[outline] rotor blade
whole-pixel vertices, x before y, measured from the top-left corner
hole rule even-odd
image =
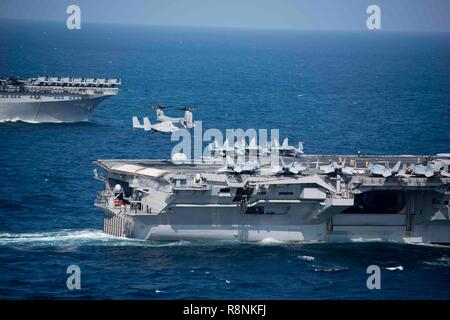
[[[186,106],[179,108],[179,110],[184,111],[192,111],[197,110],[197,108]]]

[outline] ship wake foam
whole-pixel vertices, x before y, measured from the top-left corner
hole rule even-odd
[[[112,236],[106,234],[101,230],[90,229],[84,230],[69,230],[65,229],[60,231],[48,232],[20,233],[0,233],[0,246],[11,246],[15,247],[24,246],[78,246],[82,245],[91,246],[131,246],[154,247],[170,247],[191,245],[191,242],[185,241],[162,242],[156,241],[149,241],[138,239],[132,239]]]
[[[105,234],[100,230],[59,230],[61,231],[49,232],[23,233],[0,233],[0,245],[21,244],[33,243],[50,244],[95,241],[103,241],[115,238]]]
[[[265,238],[261,240],[256,242],[257,244],[268,245],[285,244],[286,242],[284,241],[268,237],[270,238]]]
[[[20,118],[14,118],[10,119],[0,119],[0,123],[10,123],[8,122],[15,123],[25,123],[33,124],[37,124],[41,123],[37,121],[25,120],[24,120]]]

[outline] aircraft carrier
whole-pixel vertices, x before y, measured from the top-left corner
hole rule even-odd
[[[8,78],[0,78],[0,121],[22,121],[35,123],[50,122],[72,122],[87,121],[96,106],[108,97],[117,95],[119,87],[121,83],[120,79],[86,78],[56,77],[42,77],[23,79],[25,78],[10,77]]]
[[[96,198],[95,205],[104,211],[104,232],[116,236],[153,240],[165,240],[234,239],[242,241],[260,241],[266,239],[301,242],[328,241],[387,241],[417,243],[450,243],[450,168],[450,154],[441,154],[434,156],[377,156],[351,155],[333,156],[319,155],[283,156],[281,165],[274,166],[262,158],[258,158],[258,165],[244,166],[217,164],[214,159],[199,161],[121,160],[95,160],[95,177],[105,183],[105,187]]]

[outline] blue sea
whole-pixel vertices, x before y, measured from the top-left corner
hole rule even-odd
[[[93,207],[93,202],[102,184],[94,179],[92,161],[107,158],[168,158],[175,143],[168,136],[131,129],[131,115],[154,117],[154,111],[145,106],[158,103],[195,106],[194,120],[202,119],[204,129],[211,128],[279,128],[281,137],[304,141],[306,154],[355,154],[360,148],[367,154],[433,154],[450,151],[450,35],[446,33],[316,32],[225,29],[207,29],[83,24],[81,30],[68,31],[63,23],[0,21],[0,76],[14,75],[28,77],[43,75],[64,76],[120,77],[123,83],[119,95],[108,99],[96,109],[90,122],[70,124],[31,124],[20,122],[0,123],[0,299],[450,299],[450,248],[441,246],[386,243],[289,244],[268,240],[257,243],[215,242],[148,242],[110,237],[102,233],[102,213]],[[381,267],[381,290],[368,290],[366,267],[376,264]],[[73,263],[81,268],[81,290],[68,290],[66,269]]]

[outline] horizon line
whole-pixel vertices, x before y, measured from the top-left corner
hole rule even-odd
[[[225,30],[237,30],[260,31],[291,32],[340,32],[373,33],[440,33],[438,34],[446,33],[450,33],[450,30],[437,30],[429,29],[423,30],[406,30],[389,29],[369,30],[365,28],[363,29],[347,29],[343,28],[335,29],[311,28],[306,28],[268,27],[258,27],[236,26],[206,26],[180,25],[143,23],[108,22],[88,21],[81,24],[96,25],[110,25],[130,27],[150,27],[157,28],[190,29],[202,29]],[[0,22],[4,21],[15,22],[47,23],[61,23],[65,24],[65,20],[53,19],[38,19],[16,18],[10,18],[0,17]]]

